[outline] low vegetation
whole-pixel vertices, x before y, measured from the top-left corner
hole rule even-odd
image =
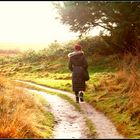
[[[105,46],[102,45],[101,49],[99,48],[103,40],[98,39],[98,43],[94,47],[94,42],[92,45],[92,41],[96,41],[91,38],[85,38],[81,40],[75,40],[63,45],[57,43],[57,42],[50,44],[54,47],[50,47],[49,50],[45,49],[38,52],[30,50],[7,60],[1,61],[0,70],[1,75],[8,77],[11,79],[18,79],[31,81],[39,84],[72,92],[71,85],[71,73],[68,68],[67,64],[68,60],[67,54],[71,51],[74,44],[78,42],[83,45],[87,47],[82,47],[88,60],[89,67],[90,79],[86,84],[87,86],[87,90],[85,94],[85,100],[98,109],[105,113],[114,123],[119,132],[129,138],[140,138],[140,134],[139,132],[140,126],[139,124],[140,120],[139,115],[140,117],[140,103],[139,89],[140,81],[140,66],[139,68],[140,55],[136,55],[128,54],[123,55],[119,53],[112,53],[111,47]],[[51,51],[55,47],[58,49],[55,51]],[[86,42],[90,42],[88,46]],[[104,50],[104,54],[101,50],[102,49]]]
[[[54,122],[54,118],[52,114],[48,111],[47,112],[47,108],[49,109],[49,107],[46,102],[45,103],[41,97],[36,97],[36,95],[34,94],[30,94],[26,92],[19,88],[16,88],[9,79],[6,78],[1,76],[0,79],[0,129],[0,138],[51,138],[52,136]],[[48,107],[46,108],[47,105]]]
[[[140,81],[140,54],[139,56],[140,48],[140,6],[140,2],[127,2],[126,4],[119,2],[115,3],[105,2],[99,2],[85,1],[81,3],[80,1],[65,1],[64,3],[54,2],[54,5],[59,14],[58,19],[64,24],[69,25],[71,31],[78,33],[80,39],[74,40],[61,44],[56,41],[52,43],[46,48],[37,52],[31,49],[24,52],[18,52],[18,50],[11,51],[7,51],[0,50],[0,75],[6,77],[10,80],[15,79],[19,79],[31,81],[43,85],[64,90],[71,91],[71,73],[68,68],[67,61],[68,63],[68,53],[72,51],[74,44],[79,43],[82,47],[88,60],[90,77],[90,81],[86,82],[87,88],[85,95],[85,100],[98,109],[105,113],[114,123],[119,132],[128,138],[140,138]],[[0,81],[0,94],[1,92],[0,101],[0,137],[9,138],[22,138],[33,137],[37,138],[44,137],[50,137],[51,135],[52,122],[49,113],[45,114],[43,112],[42,105],[30,94],[26,94],[19,89],[13,88],[6,82],[4,77]],[[105,30],[98,35],[100,36],[92,37],[83,36],[94,28],[99,26]],[[44,130],[44,128],[48,130],[43,136],[42,128]],[[41,127],[36,124],[41,123]]]

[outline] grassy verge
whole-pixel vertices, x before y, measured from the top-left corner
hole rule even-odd
[[[95,127],[91,120],[89,118],[85,117],[86,123],[86,124],[88,127],[88,137],[90,138],[94,138],[95,140],[96,137],[96,133],[97,135],[96,130],[96,128]]]
[[[39,98],[32,94],[28,94],[28,93],[18,88],[16,88],[12,82],[8,80],[4,77],[0,77],[0,95],[1,93],[0,100],[0,138],[51,138],[53,134],[54,118],[52,114],[48,111],[49,107],[46,102],[44,102],[39,96]],[[48,106],[46,109],[46,105]]]
[[[38,126],[38,131],[40,131],[40,134],[42,138],[53,138],[53,129],[55,124],[54,121],[55,123],[54,119],[55,121],[53,114],[49,111],[50,109],[49,110],[49,105],[47,101],[40,95],[37,94],[33,92],[30,93],[40,102],[38,103],[41,103],[43,107],[43,110],[40,111],[40,114],[37,115],[41,115],[43,116],[41,120],[39,122],[37,126]]]

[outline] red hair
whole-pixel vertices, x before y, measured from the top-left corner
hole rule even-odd
[[[74,47],[75,50],[78,51],[82,50],[81,46],[78,44],[77,43]]]

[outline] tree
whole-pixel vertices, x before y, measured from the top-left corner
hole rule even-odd
[[[79,32],[79,34],[85,34],[87,33],[95,27],[99,26],[110,32],[110,39],[105,41],[110,41],[113,46],[124,52],[128,51],[131,52],[135,52],[139,50],[140,50],[140,46],[138,45],[140,30],[140,2],[108,2],[104,1],[100,2],[88,1],[64,1],[62,6],[59,1],[54,4],[56,9],[57,9],[60,16],[58,17],[64,25],[65,24],[66,24],[70,26],[70,30],[74,32]]]

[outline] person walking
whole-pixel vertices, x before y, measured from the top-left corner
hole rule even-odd
[[[76,102],[79,103],[79,98],[82,103],[84,101],[83,96],[84,91],[86,90],[86,86],[85,81],[86,81],[84,76],[84,72],[87,71],[88,65],[88,64],[83,51],[82,52],[82,47],[78,44],[77,43],[74,47],[74,51],[68,54],[69,59],[68,66],[70,70],[72,73],[72,90],[75,92]]]

